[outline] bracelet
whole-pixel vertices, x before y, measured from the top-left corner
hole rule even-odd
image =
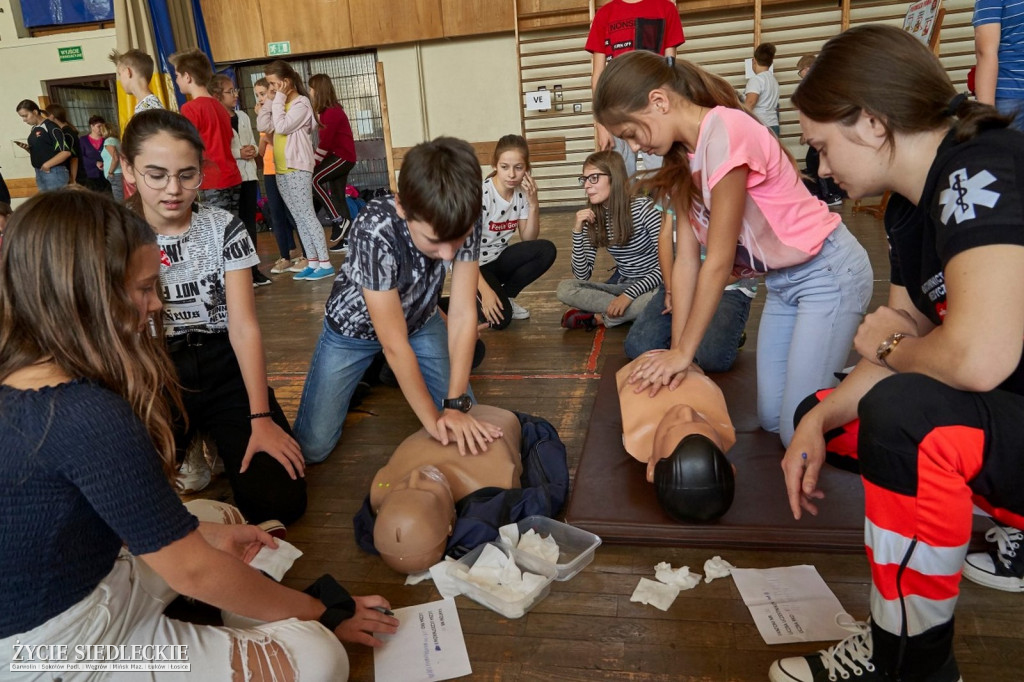
[[[252,420],[271,417],[274,415],[270,410],[266,412],[254,413],[249,414],[248,417],[251,421]]]

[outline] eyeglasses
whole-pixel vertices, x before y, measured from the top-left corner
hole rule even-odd
[[[199,188],[203,181],[203,173],[198,170],[188,170],[182,171],[176,174],[171,174],[164,171],[154,171],[144,172],[136,170],[136,173],[142,176],[146,185],[150,188],[156,190],[161,190],[167,187],[172,177],[177,179],[180,187],[185,190],[195,190]]]
[[[580,186],[584,186],[588,184],[595,185],[599,182],[599,178],[602,176],[608,177],[610,174],[597,172],[584,176],[582,175],[577,178]]]

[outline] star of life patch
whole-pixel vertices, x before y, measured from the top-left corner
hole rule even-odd
[[[952,173],[949,177],[950,188],[942,191],[939,196],[939,201],[943,208],[940,218],[944,224],[948,224],[951,217],[955,218],[957,224],[976,218],[975,207],[979,205],[990,208],[994,207],[1000,197],[999,193],[984,188],[993,183],[997,178],[988,171],[984,169],[970,178],[966,169],[962,168]]]

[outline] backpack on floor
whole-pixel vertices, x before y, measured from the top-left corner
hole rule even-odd
[[[498,528],[533,515],[554,517],[559,514],[568,496],[569,478],[565,448],[555,428],[544,419],[516,412],[522,428],[521,454],[522,460],[521,488],[505,489],[492,487],[480,489],[458,501],[456,505],[457,520],[446,549],[446,554],[458,559],[477,546],[498,539]],[[360,548],[371,554],[378,554],[373,544],[373,529],[375,518],[367,495],[361,508],[353,520],[356,539]]]

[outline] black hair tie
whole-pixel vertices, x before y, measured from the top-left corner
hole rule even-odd
[[[665,58],[667,64],[669,68],[674,68],[675,62],[675,57],[671,55],[666,55]]]
[[[959,108],[967,99],[967,93],[959,93],[951,99],[943,113],[943,115],[947,117],[956,115]]]

